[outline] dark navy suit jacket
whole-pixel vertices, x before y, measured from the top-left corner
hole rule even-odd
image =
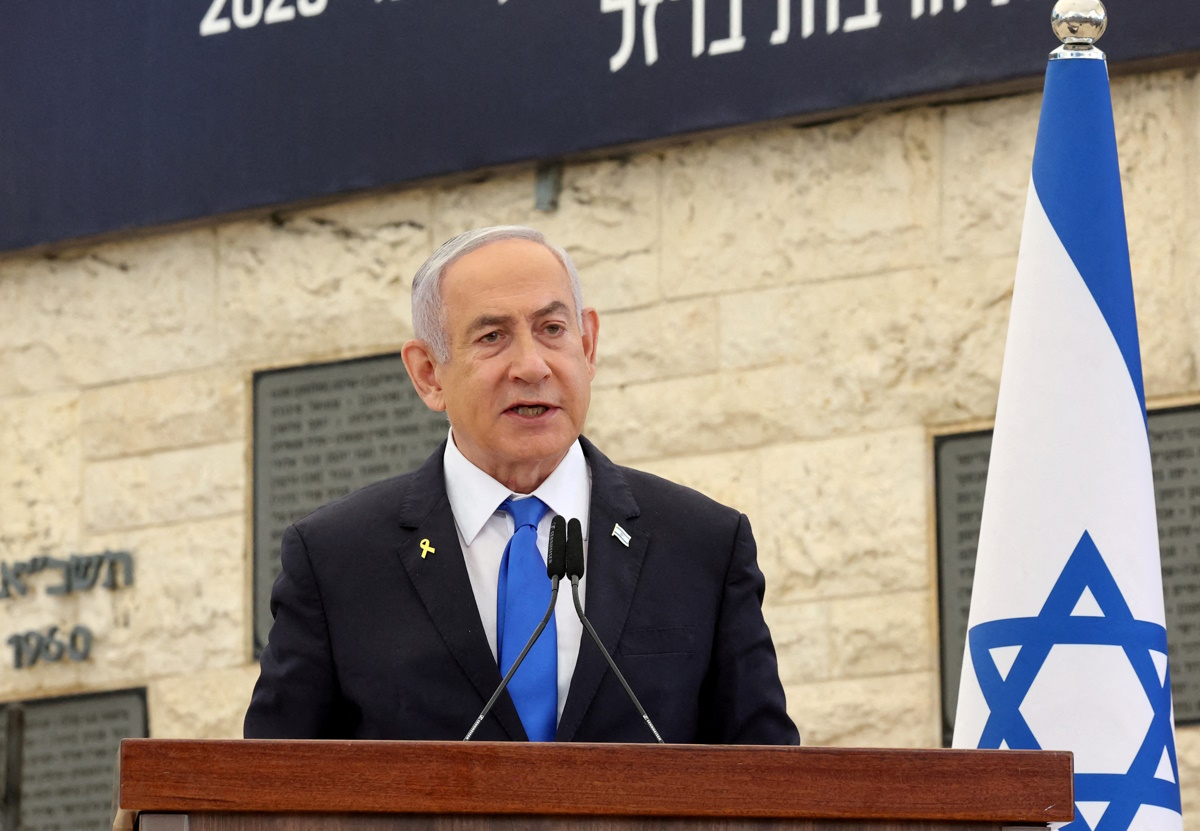
[[[243,730],[247,738],[461,739],[502,679],[482,627],[444,485],[442,448],[416,471],[370,486],[305,517],[287,530],[282,543],[282,572],[274,586],[271,605],[275,618]],[[691,490],[650,475],[615,465],[584,439],[580,441],[593,474],[585,609],[595,628],[667,743],[796,744],[800,738],[787,713],[774,650],[761,610],[764,582],[747,518]],[[585,632],[556,737],[557,741],[642,742],[654,740],[598,650]],[[475,735],[480,740],[526,740],[526,735],[507,691]],[[628,548],[611,535],[617,523],[631,535]],[[421,540],[428,540],[436,551],[422,558]]]

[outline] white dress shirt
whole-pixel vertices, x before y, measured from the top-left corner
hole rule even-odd
[[[556,515],[578,519],[582,526],[586,559],[591,487],[591,473],[577,440],[556,469],[531,495],[515,494],[470,462],[456,447],[451,429],[444,456],[445,483],[474,596],[493,657],[497,657],[497,598],[500,566],[507,543],[514,532],[512,516],[498,508],[510,496],[535,496],[550,508],[536,530],[538,547],[545,561],[551,520]],[[554,621],[557,634],[557,720],[561,717],[580,649],[583,627],[575,611],[569,582],[563,579],[556,604]],[[583,602],[586,575],[580,582],[580,595]]]

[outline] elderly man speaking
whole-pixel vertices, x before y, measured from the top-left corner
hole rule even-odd
[[[764,582],[747,518],[687,488],[614,464],[582,436],[596,364],[599,323],[596,310],[583,307],[578,275],[568,255],[533,229],[507,225],[470,231],[447,242],[419,269],[412,288],[415,339],[403,345],[403,360],[421,400],[450,419],[449,438],[417,471],[366,487],[301,519],[283,535],[281,572],[270,602],[275,618],[245,723],[247,738],[462,739],[548,607],[551,592],[545,562],[550,522],[556,514],[582,522],[586,563],[582,591],[586,614],[667,743],[795,744],[800,740],[786,709],[773,646],[761,610]],[[569,592],[562,592],[550,623],[474,736],[479,740],[641,742],[655,739],[576,615]]]

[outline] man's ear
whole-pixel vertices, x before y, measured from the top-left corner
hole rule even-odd
[[[445,411],[445,396],[437,376],[436,370],[438,366],[428,342],[413,339],[405,343],[401,351],[403,361],[415,389],[428,408],[436,412]]]
[[[599,327],[598,314],[595,308],[583,308],[582,317],[583,328],[582,335],[582,344],[589,368],[590,377],[594,379],[596,368],[596,362]]]

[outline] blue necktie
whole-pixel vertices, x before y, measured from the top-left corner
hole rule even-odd
[[[551,585],[546,566],[537,546],[537,526],[549,508],[535,497],[518,500],[508,499],[499,507],[514,518],[515,531],[505,550],[500,568],[497,601],[497,638],[499,667],[502,675],[507,673],[541,620],[550,601]],[[553,741],[556,732],[557,710],[557,639],[553,616],[510,682],[508,688],[529,739],[533,741]]]

